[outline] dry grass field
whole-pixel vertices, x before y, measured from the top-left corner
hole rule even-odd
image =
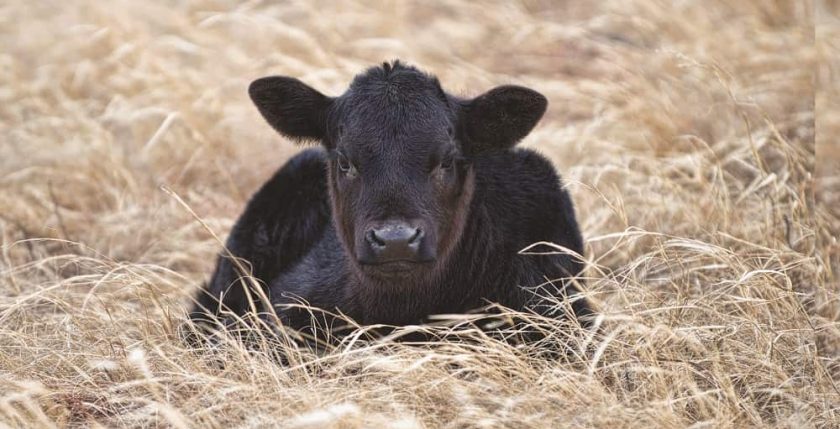
[[[840,146],[840,93],[835,85],[840,74],[840,4],[803,1],[526,0],[509,2],[341,1],[104,1],[10,0],[0,6],[0,427],[581,428],[840,427]],[[223,240],[251,193],[299,148],[270,131],[246,96],[249,81],[270,74],[292,75],[335,96],[365,67],[397,57],[438,75],[448,91],[473,96],[501,83],[525,84],[547,95],[550,103],[546,117],[524,144],[552,158],[572,192],[587,245],[586,294],[599,309],[596,333],[556,323],[547,327],[569,344],[569,354],[558,360],[539,359],[533,346],[515,348],[467,330],[464,340],[410,346],[385,340],[349,342],[326,356],[290,349],[292,364],[280,366],[265,349],[248,351],[232,340],[212,350],[190,350],[179,340],[179,330],[196,289],[208,277]]]

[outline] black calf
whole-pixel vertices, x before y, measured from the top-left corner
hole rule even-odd
[[[340,311],[361,323],[400,325],[420,323],[432,314],[468,312],[494,302],[519,310],[528,310],[552,317],[566,316],[555,300],[571,298],[575,317],[592,313],[574,285],[564,279],[580,274],[582,262],[567,255],[521,256],[518,251],[537,241],[550,241],[582,254],[583,246],[571,201],[551,163],[533,151],[513,148],[537,123],[545,111],[547,100],[535,91],[519,86],[501,86],[473,99],[463,99],[444,93],[436,78],[397,62],[372,69],[356,77],[348,90],[339,97],[328,97],[290,77],[270,77],[257,80],[250,87],[251,97],[267,121],[279,132],[297,140],[318,140],[323,148],[306,150],[288,161],[254,196],[230,234],[227,245],[232,254],[249,263],[254,277],[262,281],[271,304],[286,324],[298,330],[311,324],[310,313],[295,307],[300,300],[329,311]],[[239,274],[230,260],[222,256],[191,317],[196,320],[219,314],[220,304],[236,314],[244,314],[249,308]]]

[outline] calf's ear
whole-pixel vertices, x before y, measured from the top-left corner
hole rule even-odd
[[[547,99],[541,94],[529,88],[511,85],[497,87],[463,104],[459,113],[458,126],[463,151],[468,155],[473,155],[488,151],[509,149],[515,145],[530,132],[544,114],[547,106]]]
[[[280,76],[271,76],[258,79],[251,83],[248,90],[250,97],[266,121],[278,132],[299,142],[310,140],[323,141],[326,131],[326,115],[332,99],[326,96],[295,78]]]

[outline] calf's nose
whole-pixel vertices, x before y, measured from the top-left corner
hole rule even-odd
[[[422,229],[403,222],[387,223],[379,227],[368,230],[365,237],[368,246],[374,256],[377,263],[384,263],[398,261],[413,261],[417,259],[424,234]]]

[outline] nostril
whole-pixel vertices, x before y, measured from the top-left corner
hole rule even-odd
[[[367,241],[371,244],[378,247],[385,247],[386,243],[378,236],[377,235],[375,230],[372,230],[368,232],[367,237]]]
[[[415,232],[408,242],[409,245],[417,244],[424,235],[424,234],[421,228],[417,228],[416,227]]]

